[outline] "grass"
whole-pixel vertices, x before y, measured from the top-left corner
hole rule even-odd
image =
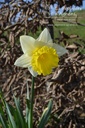
[[[85,39],[85,27],[83,26],[78,25],[74,24],[70,24],[65,22],[60,22],[54,21],[54,30],[55,36],[54,34],[55,39],[59,34],[58,33],[59,29],[60,31],[64,31],[67,35],[75,34],[78,35],[83,39]],[[79,10],[81,11],[76,11],[72,13],[75,14],[78,16],[78,22],[82,24],[85,24],[85,10]],[[64,16],[66,19],[66,17],[71,19],[72,15],[70,17],[68,16]]]
[[[80,38],[84,40],[85,40],[85,26],[81,26],[76,24],[72,24],[65,22],[52,21],[54,22],[54,38],[60,37],[59,36],[59,31],[62,31],[68,35],[74,34],[72,35],[78,35],[79,37]],[[78,22],[82,24],[85,24],[85,10],[81,10],[73,12],[73,15],[77,15],[78,17]],[[40,31],[35,32],[37,33],[33,35],[32,33],[29,33],[29,35],[35,37],[33,38],[37,38],[39,35],[41,31],[40,27],[39,30]],[[67,19],[69,17],[71,20],[72,16],[72,13],[70,16],[65,16],[63,17]],[[69,41],[71,41],[72,42],[77,40],[75,39],[73,39]],[[62,14],[61,16],[58,16],[62,18]]]
[[[85,47],[85,30],[85,26],[81,26],[76,24],[72,24],[65,22],[59,22],[54,20],[53,23],[54,21],[54,39],[59,37],[59,31],[62,31],[69,36],[72,35],[78,35],[79,37],[80,38],[75,38],[67,40],[69,44],[73,44],[71,43],[76,42],[79,44],[81,44]],[[67,18],[71,20],[71,18],[78,16],[78,18],[77,22],[82,23],[80,24],[85,24],[85,10],[78,10],[80,11],[76,11],[71,14],[66,16],[65,14],[64,16],[60,15],[59,18],[60,18],[64,17],[66,20]],[[29,34],[35,38],[37,38],[39,35],[41,31],[40,27],[38,32],[37,30],[37,33],[33,35],[32,33]],[[85,49],[79,48],[79,52],[83,54],[85,54]],[[80,39],[84,40],[84,41],[80,41],[79,39]],[[55,40],[56,42],[57,44],[57,40]],[[63,45],[62,42],[61,45]]]
[[[79,52],[83,54],[85,54],[85,26],[81,26],[76,24],[71,24],[66,22],[62,22],[54,21],[54,38],[60,37],[59,36],[59,31],[63,31],[64,33],[68,35],[73,35],[71,34],[76,35],[80,36],[78,37],[80,38],[76,38],[67,40],[69,44],[73,44],[71,43],[76,42],[79,44],[80,44],[84,46],[84,49],[80,48],[79,47]],[[73,12],[73,14],[77,15],[78,17],[78,18],[77,22],[85,25],[85,10],[81,10]],[[70,18],[71,20],[72,16],[73,15],[69,16],[64,16],[64,18]],[[78,40],[80,39],[84,40],[82,41]],[[62,19],[62,16],[61,17]]]

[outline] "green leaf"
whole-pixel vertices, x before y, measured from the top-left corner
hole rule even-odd
[[[9,108],[8,104],[6,103],[7,115],[9,118],[10,123],[12,124],[12,128],[17,128],[14,120]]]
[[[19,119],[21,126],[21,128],[22,128],[26,127],[25,120],[22,112],[20,107],[20,103],[19,100],[14,97],[14,99],[16,107],[17,116],[19,116],[17,118]]]
[[[7,128],[6,125],[6,121],[5,123],[0,113],[0,120],[3,127],[3,128]]]
[[[50,116],[52,107],[52,100],[50,100],[48,106],[44,111],[40,120],[38,128],[44,128]]]
[[[0,89],[0,107],[2,103],[3,107],[7,106],[5,105],[5,101],[3,97],[4,97],[2,91]]]
[[[5,109],[5,105],[4,107],[2,102],[0,102],[0,113],[4,118],[5,116],[4,111]]]
[[[29,92],[28,83],[27,84],[27,93],[26,106],[26,116],[27,128],[30,128],[30,106],[31,104],[29,96]]]
[[[30,109],[30,100],[26,99],[26,122],[28,122],[29,118],[28,120]]]
[[[0,88],[0,126],[4,127],[2,128],[7,128],[8,123],[7,120],[5,110],[6,112],[6,107],[5,100],[3,96],[3,94]]]
[[[30,97],[29,99],[29,93],[28,82],[27,85],[27,98],[29,101]]]
[[[28,127],[29,128],[30,122],[29,124],[30,117],[29,119],[30,115],[29,117],[30,113],[30,105],[31,103],[29,97],[29,92],[28,83],[27,85],[27,93],[26,106],[26,120]]]
[[[17,126],[17,128],[20,128],[21,127],[21,123],[16,110],[16,107],[13,106],[12,105],[9,105],[10,111],[13,116],[15,122]],[[10,123],[10,122],[9,122]],[[11,124],[10,125],[11,125]]]

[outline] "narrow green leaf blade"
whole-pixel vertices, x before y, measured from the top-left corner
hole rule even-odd
[[[7,128],[6,125],[6,124],[3,119],[0,113],[0,120],[3,127],[3,128]]]
[[[7,114],[11,123],[13,128],[17,128],[14,120],[12,115],[10,111],[10,109],[7,103],[6,104]]]
[[[48,106],[43,113],[41,118],[39,124],[38,128],[44,128],[48,120],[51,113],[52,107],[52,100],[50,100]]]
[[[22,112],[20,107],[20,103],[19,100],[14,97],[15,105],[16,105],[16,109],[18,116],[18,117],[20,120],[21,126],[22,128],[26,127],[25,120]]]

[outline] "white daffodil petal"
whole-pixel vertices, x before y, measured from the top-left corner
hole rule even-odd
[[[57,44],[53,43],[53,48],[56,49],[58,55],[61,56],[68,52],[65,48]]]
[[[34,49],[34,45],[35,39],[33,37],[24,35],[22,36],[20,36],[20,41],[22,49],[24,53],[31,51]]]
[[[32,67],[28,67],[29,72],[35,77],[39,74],[33,70]]]
[[[47,43],[50,41],[48,40],[52,40],[51,36],[47,28],[45,28],[41,33],[38,39],[40,41]]]
[[[48,41],[47,46],[52,47],[53,46],[53,42],[52,39]]]
[[[48,43],[36,40],[34,46],[36,47],[40,47],[47,46],[52,47],[53,45],[52,40],[48,40],[50,41]]]
[[[45,45],[45,42],[40,41],[36,40],[34,46],[37,47],[41,47]]]
[[[31,60],[32,59],[28,56],[24,54],[16,60],[14,64],[15,65],[21,67],[28,67],[32,64],[30,64]]]

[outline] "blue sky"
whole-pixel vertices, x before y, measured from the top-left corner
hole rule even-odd
[[[85,0],[83,0],[83,6],[79,7],[77,7],[73,6],[72,9],[73,10],[80,10],[85,9]],[[51,14],[51,15],[55,15],[56,13],[55,9],[56,9],[57,4],[56,3],[53,7],[52,4],[50,8]],[[62,13],[63,11],[63,6],[59,11],[59,13]],[[0,2],[4,2],[4,0],[0,0]],[[31,0],[23,0],[26,1],[33,1]]]
[[[85,9],[85,0],[83,1],[83,5],[80,7],[77,6],[76,8],[73,4],[72,10],[74,11],[75,10],[80,10]],[[54,6],[51,5],[50,9],[51,13],[51,15],[55,15],[56,13],[55,8],[56,10],[57,4],[54,4]],[[63,6],[60,10],[59,8],[59,10],[60,15],[63,11]]]

